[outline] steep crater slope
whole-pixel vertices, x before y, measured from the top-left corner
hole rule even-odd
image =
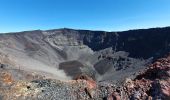
[[[129,52],[130,56],[133,57],[139,57],[143,58],[158,57],[164,55],[169,52],[170,34],[170,27],[167,27],[163,28],[156,28],[146,29],[132,30],[120,32],[111,32],[97,31],[93,31],[79,30],[80,33],[84,35],[85,33],[85,36],[83,42],[84,44],[89,46],[92,50],[97,51],[110,47],[111,47],[116,51],[124,51]]]

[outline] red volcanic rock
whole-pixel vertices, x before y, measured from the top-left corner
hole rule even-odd
[[[4,82],[2,83],[4,84],[8,84],[8,85],[13,83],[14,81],[11,74],[7,72],[1,72],[0,75],[0,81]]]
[[[164,80],[160,82],[161,84],[161,89],[162,93],[165,97],[165,98],[170,100],[170,79],[166,80]]]
[[[86,86],[85,91],[89,96],[91,98],[95,97],[93,96],[96,95],[95,90],[97,87],[97,85],[95,81],[90,77],[86,75],[80,75],[78,76],[74,79],[79,80],[85,80],[87,84],[87,88]]]
[[[89,89],[95,89],[97,86],[95,81],[90,77],[86,75],[80,75],[76,77],[75,80],[86,80],[87,81],[87,85]]]
[[[106,100],[121,100],[121,98],[119,94],[120,93],[115,92],[106,98],[108,99]]]
[[[92,78],[84,74],[80,74],[82,75],[79,75],[74,78],[76,80],[80,80],[78,79],[83,80],[94,80]]]
[[[113,99],[111,100],[121,100],[121,99],[120,95],[116,92],[115,91],[112,95]]]
[[[152,98],[154,98],[153,95],[166,100],[170,100],[170,55],[166,58],[158,59],[155,63],[151,64],[149,68],[147,70],[137,77],[138,80],[139,78],[139,83],[136,83],[139,85],[140,82],[140,86],[141,89],[142,87],[141,86],[145,86],[149,85],[151,86],[150,89],[151,94]],[[142,78],[146,78],[148,79],[144,81],[146,82],[143,82],[142,80]],[[145,89],[148,87],[144,87],[143,89]],[[147,82],[145,81],[149,81]]]
[[[164,100],[170,100],[170,56],[169,56],[166,58],[159,59],[148,67],[145,71],[141,71],[139,75],[137,76],[135,80],[127,79],[126,79],[124,84],[123,86],[123,90],[120,91],[123,93],[123,92],[125,93],[120,95],[121,98],[125,98],[124,97],[134,100],[151,100],[160,98]],[[109,98],[111,98],[110,96]]]

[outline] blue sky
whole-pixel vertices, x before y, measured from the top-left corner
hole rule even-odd
[[[170,26],[170,0],[0,0],[0,32],[12,32],[28,30],[33,30],[40,29],[44,30],[49,29],[63,28],[63,27],[79,29],[103,30],[110,31],[120,31],[124,30],[144,28],[159,27]]]

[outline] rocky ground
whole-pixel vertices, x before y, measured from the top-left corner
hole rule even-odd
[[[80,75],[74,78],[74,80],[66,81],[61,81],[52,79],[48,79],[43,76],[36,74],[37,73],[26,72],[22,70],[18,69],[12,69],[11,67],[4,64],[0,64],[1,65],[0,72],[1,70],[0,77],[0,100],[170,100],[170,55],[169,55],[164,58],[159,59],[156,61],[143,71],[141,71],[139,75],[134,79],[128,78],[120,85],[113,84],[112,81],[105,81],[97,82],[91,78],[86,75]]]

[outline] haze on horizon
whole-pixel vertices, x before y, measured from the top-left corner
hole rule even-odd
[[[67,27],[65,28],[82,29],[96,30],[115,31],[120,31],[132,29],[150,28],[155,27],[161,27],[170,26],[170,0],[0,0],[0,33],[10,32],[14,32],[39,29],[43,30],[50,29],[62,28]]]

